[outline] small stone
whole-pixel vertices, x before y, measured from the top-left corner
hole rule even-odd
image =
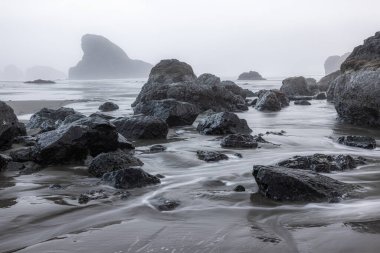
[[[245,191],[245,187],[241,185],[237,185],[234,189],[235,192],[244,192]]]

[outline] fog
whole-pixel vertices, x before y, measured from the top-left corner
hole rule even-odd
[[[294,0],[229,0],[64,0],[0,0],[0,69],[9,64],[13,64],[24,70],[32,66],[41,65],[50,66],[65,72],[79,61],[82,55],[80,40],[82,35],[88,33],[103,35],[124,49],[131,58],[143,60],[154,64],[164,58],[177,58],[192,65],[196,73],[210,72],[222,76],[236,76],[244,71],[255,70],[266,76],[315,75],[324,74],[323,63],[328,56],[347,52],[380,29],[380,0],[320,0],[316,1]]]

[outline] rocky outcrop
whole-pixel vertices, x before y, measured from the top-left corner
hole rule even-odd
[[[126,189],[139,188],[160,183],[160,179],[157,177],[146,172],[140,168],[128,168],[122,169],[104,174],[101,181],[104,183],[109,185],[115,188],[122,189]]]
[[[27,81],[23,83],[32,84],[55,84],[55,82],[50,80],[36,79],[32,81]]]
[[[219,78],[210,74],[204,74],[196,78],[191,66],[177,60],[174,59],[170,60],[163,60],[152,68],[148,81],[143,87],[135,101],[131,107],[137,107],[140,103],[144,103],[155,100],[174,99],[180,102],[187,102],[196,106],[202,112],[210,109],[216,112],[227,111],[241,111],[248,110],[244,98],[226,89],[220,82]]]
[[[325,71],[325,75],[328,75],[334,72],[339,70],[341,68],[341,64],[345,61],[350,54],[351,53],[345,53],[344,55],[340,56],[336,55],[328,57],[325,62],[324,65]]]
[[[98,109],[103,112],[107,112],[114,111],[119,109],[119,106],[116,104],[112,102],[106,102],[102,104],[101,104]]]
[[[248,71],[250,72],[245,72],[239,75],[238,80],[267,80],[261,76],[258,72],[254,71]]]
[[[284,93],[287,97],[306,96],[310,96],[314,95],[312,91],[309,88],[307,81],[304,77],[300,76],[298,77],[294,77],[286,78],[286,79],[282,81],[282,85],[280,89],[280,91]]]
[[[222,112],[220,113],[212,114],[198,123],[197,129],[201,134],[210,135],[219,135],[234,134],[238,133],[247,134],[251,133],[252,131],[248,126],[246,119],[240,119],[236,114],[228,112]]]
[[[134,140],[139,139],[165,139],[168,133],[168,126],[165,121],[156,117],[152,116],[135,116],[131,117],[126,117],[118,118],[112,121],[111,122],[115,125],[118,132],[126,138]]]
[[[124,51],[119,47],[104,37],[97,35],[87,34],[82,37],[81,45],[84,54],[81,61],[76,66],[69,69],[69,79],[106,79],[129,78],[145,77],[148,76],[149,72],[152,67],[152,65],[143,61],[130,59]]]
[[[221,143],[221,147],[228,148],[257,148],[258,146],[257,140],[254,136],[247,134],[230,134],[222,139]]]
[[[342,136],[337,139],[338,143],[348,146],[356,147],[360,148],[369,149],[375,149],[376,147],[376,141],[373,137],[363,136]]]
[[[277,97],[275,93],[271,91],[268,91],[258,100],[256,105],[255,108],[260,111],[280,111],[282,107],[281,108],[281,104]]]
[[[161,100],[153,100],[139,103],[134,109],[134,114],[140,114],[154,116],[163,120],[170,126],[177,126],[192,125],[199,113],[198,107],[190,103],[177,101],[173,99],[165,99]]]
[[[366,126],[376,127],[380,126],[380,32],[377,32],[375,35],[365,40],[363,45],[356,47],[351,54],[341,66],[342,74],[333,81],[328,92],[328,99],[333,99],[340,120],[352,124]]]
[[[289,168],[272,166],[254,166],[253,171],[253,175],[259,188],[259,193],[265,197],[277,201],[291,201],[314,202],[326,201],[335,202],[344,197],[346,197],[355,190],[359,188],[357,185],[344,183],[319,174],[315,172]]]
[[[254,93],[248,89],[244,89],[239,86],[233,82],[231,81],[223,81],[219,83],[222,86],[226,89],[230,91],[236,95],[243,97],[243,98],[252,97],[254,96]]]
[[[340,70],[338,70],[336,71],[331,73],[321,78],[319,82],[317,83],[319,91],[326,92],[329,88],[331,83],[341,74]]]
[[[0,102],[0,123],[1,121],[0,128],[0,150],[2,150],[10,148],[14,140],[17,136],[26,135],[26,132],[24,124],[19,122],[17,117],[14,112],[12,108],[5,103],[1,101]]]
[[[197,154],[198,159],[208,162],[214,162],[222,160],[228,160],[228,156],[220,152],[214,151],[203,151],[199,150],[198,149]]]

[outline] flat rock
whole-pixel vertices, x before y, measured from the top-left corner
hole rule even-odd
[[[212,114],[198,123],[197,130],[201,133],[207,135],[222,135],[240,133],[245,134],[253,132],[248,126],[246,119],[240,119],[236,114],[228,112],[222,112],[220,113]]]
[[[111,172],[104,174],[102,178],[102,182],[116,188],[128,189],[144,187],[150,185],[159,184],[160,180],[159,178],[146,172],[140,168],[126,168],[128,169],[123,169]]]
[[[24,83],[31,84],[55,84],[55,82],[50,80],[36,79],[37,80],[29,81],[24,82]]]
[[[230,134],[222,139],[221,144],[222,147],[227,148],[257,148],[258,146],[257,140],[256,140],[254,136],[247,134]]]
[[[201,160],[208,162],[213,162],[223,160],[228,160],[228,156],[220,152],[214,151],[204,151],[198,150],[197,153],[197,157]]]

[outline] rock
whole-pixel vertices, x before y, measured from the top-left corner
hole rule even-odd
[[[228,112],[222,112],[220,113],[212,114],[198,123],[197,130],[201,133],[207,135],[222,135],[240,133],[244,134],[253,132],[248,126],[246,119],[240,119],[236,114]]]
[[[342,136],[337,139],[338,143],[348,146],[356,147],[360,148],[369,149],[375,149],[376,147],[376,141],[374,138],[365,136]]]
[[[32,81],[27,81],[23,83],[32,84],[55,84],[55,82],[50,80],[46,80],[39,79]]]
[[[84,54],[81,61],[76,66],[69,69],[69,79],[107,79],[130,78],[146,77],[152,67],[152,65],[143,61],[130,59],[124,51],[119,47],[104,37],[97,35],[87,34],[82,37],[81,45]]]
[[[51,67],[45,66],[34,66],[32,67],[27,69],[25,75],[25,79],[28,80],[34,80],[38,79],[49,80],[66,79],[67,77],[68,76],[64,73]]]
[[[222,147],[227,148],[257,148],[258,146],[257,142],[254,137],[254,136],[247,134],[230,134],[222,139],[221,144]]]
[[[324,100],[328,97],[326,97],[326,93],[323,92],[318,94],[315,96],[316,101],[317,100]]]
[[[258,72],[254,71],[248,71],[250,72],[245,72],[239,75],[238,80],[267,80],[261,76]]]
[[[99,110],[103,112],[105,112],[114,111],[119,109],[119,106],[116,104],[112,102],[107,102],[103,103],[103,104],[99,106]]]
[[[248,106],[252,106],[253,107],[257,104],[258,98],[254,98],[256,99],[247,99],[245,100],[246,102],[247,107]]]
[[[219,152],[215,151],[204,151],[198,150],[197,153],[197,157],[201,160],[203,160],[207,162],[213,162],[223,160],[228,160],[228,156]]]
[[[155,176],[158,178],[162,179],[166,177],[165,176],[161,174],[156,174]]]
[[[29,161],[21,163],[19,168],[18,169],[20,170],[20,174],[26,175],[35,173],[41,170],[42,168],[43,167],[39,164],[32,161]]]
[[[298,105],[311,105],[311,103],[305,100],[298,100],[293,102],[295,103],[293,104]]]
[[[117,147],[122,150],[128,150],[135,149],[134,145],[123,136],[120,134],[118,134]]]
[[[36,144],[37,138],[32,136],[19,136],[14,139],[14,143],[21,144],[27,146],[34,146]]]
[[[260,111],[280,111],[282,107],[280,102],[276,95],[273,91],[269,91],[262,95],[259,99],[255,107],[255,109],[256,109]]]
[[[102,153],[95,157],[91,162],[87,171],[92,175],[96,177],[102,177],[106,173],[114,171],[128,168],[132,166],[142,166],[143,162],[131,154],[121,151],[113,151],[115,152]]]
[[[49,184],[49,189],[55,190],[59,190],[63,189],[62,185],[58,184],[51,184],[50,186]]]
[[[266,135],[270,135],[269,134],[282,136],[287,132],[283,130],[282,130],[278,132],[274,131],[268,131],[267,130]]]
[[[255,94],[251,91],[247,89],[244,89],[239,86],[233,82],[231,81],[224,81],[220,82],[221,87],[222,86],[226,89],[230,91],[236,95],[238,95],[244,98],[244,99],[247,97],[253,97],[254,95]]]
[[[244,156],[240,153],[235,153],[234,155],[239,158],[242,158]]]
[[[328,75],[341,69],[341,65],[347,58],[350,54],[349,52],[341,56],[336,55],[332,56],[329,56],[326,60],[324,64],[325,72],[326,75]]]
[[[128,168],[122,169],[104,174],[102,178],[102,182],[116,188],[128,189],[144,187],[150,185],[159,184],[160,180],[159,178],[150,174],[146,172],[140,168]]]
[[[0,172],[5,171],[7,168],[8,163],[12,161],[12,158],[11,157],[6,155],[0,154]]]
[[[149,101],[155,100],[174,99],[181,102],[187,102],[196,106],[202,112],[210,109],[216,112],[227,111],[239,111],[248,110],[248,108],[245,104],[244,98],[226,89],[220,82],[219,78],[210,74],[204,74],[196,78],[190,65],[173,59],[174,60],[163,60],[152,69],[148,82],[144,85],[135,101],[132,105],[132,107],[137,107],[139,103],[145,103]]]
[[[234,189],[235,192],[245,192],[245,187],[241,185],[237,185]]]
[[[36,151],[35,147],[26,147],[28,148],[24,148],[13,151],[10,152],[10,156],[11,156],[13,161],[18,162],[25,162],[35,160]]]
[[[278,165],[283,167],[306,170],[311,170],[317,172],[329,173],[332,171],[341,171],[355,168],[359,165],[362,165],[364,162],[362,158],[356,158],[356,159],[349,155],[333,155],[317,154],[307,156],[295,156],[289,159],[279,162]]]
[[[81,204],[85,204],[92,200],[103,199],[105,199],[109,197],[107,193],[103,190],[91,190],[89,191],[81,194],[78,199],[78,203]]]
[[[96,112],[92,114],[88,117],[99,117],[109,121],[115,119],[115,117],[108,115],[98,112]]]
[[[26,135],[26,130],[24,124],[19,122],[17,117],[14,112],[12,108],[5,103],[1,101],[0,102],[0,123],[1,121],[0,128],[0,150],[4,150],[10,148],[15,138],[19,136]]]
[[[341,73],[340,70],[335,71],[321,78],[319,82],[317,83],[319,91],[326,92],[330,86],[331,82],[335,80]]]
[[[161,145],[157,144],[159,145],[154,145],[149,148],[149,151],[152,153],[156,153],[165,151],[167,148],[165,146]]]
[[[292,101],[299,101],[303,100],[307,101],[315,99],[314,98],[314,96],[295,96],[293,97],[289,97],[289,100]]]
[[[262,166],[258,165],[253,167],[253,175],[258,185],[260,194],[267,198],[277,201],[300,201],[313,202],[326,201],[335,202],[341,198],[345,197],[359,187],[357,185],[344,183],[319,174],[315,172],[297,169],[292,169],[283,167],[267,166]]]
[[[200,112],[197,106],[190,103],[177,101],[173,99],[164,99],[162,100],[153,100],[145,102],[139,103],[134,109],[134,114],[142,114],[156,117],[161,119],[166,122],[170,126],[177,126],[192,125],[195,120]]]
[[[160,211],[169,211],[173,210],[178,207],[181,203],[180,201],[176,200],[172,200],[163,198],[159,198],[152,201],[152,205],[157,209]]]
[[[308,84],[305,78],[301,76],[297,77],[291,77],[286,79],[282,81],[282,85],[280,89],[280,91],[284,93],[287,97],[302,96],[312,96],[313,92],[309,89]]]
[[[319,91],[319,87],[318,87],[316,79],[312,78],[305,78],[305,79],[307,83],[308,88],[312,94],[317,94]]]
[[[117,131],[127,139],[165,139],[168,133],[168,126],[165,121],[153,116],[135,116],[131,117],[127,117],[117,118],[111,122],[116,126]]]

